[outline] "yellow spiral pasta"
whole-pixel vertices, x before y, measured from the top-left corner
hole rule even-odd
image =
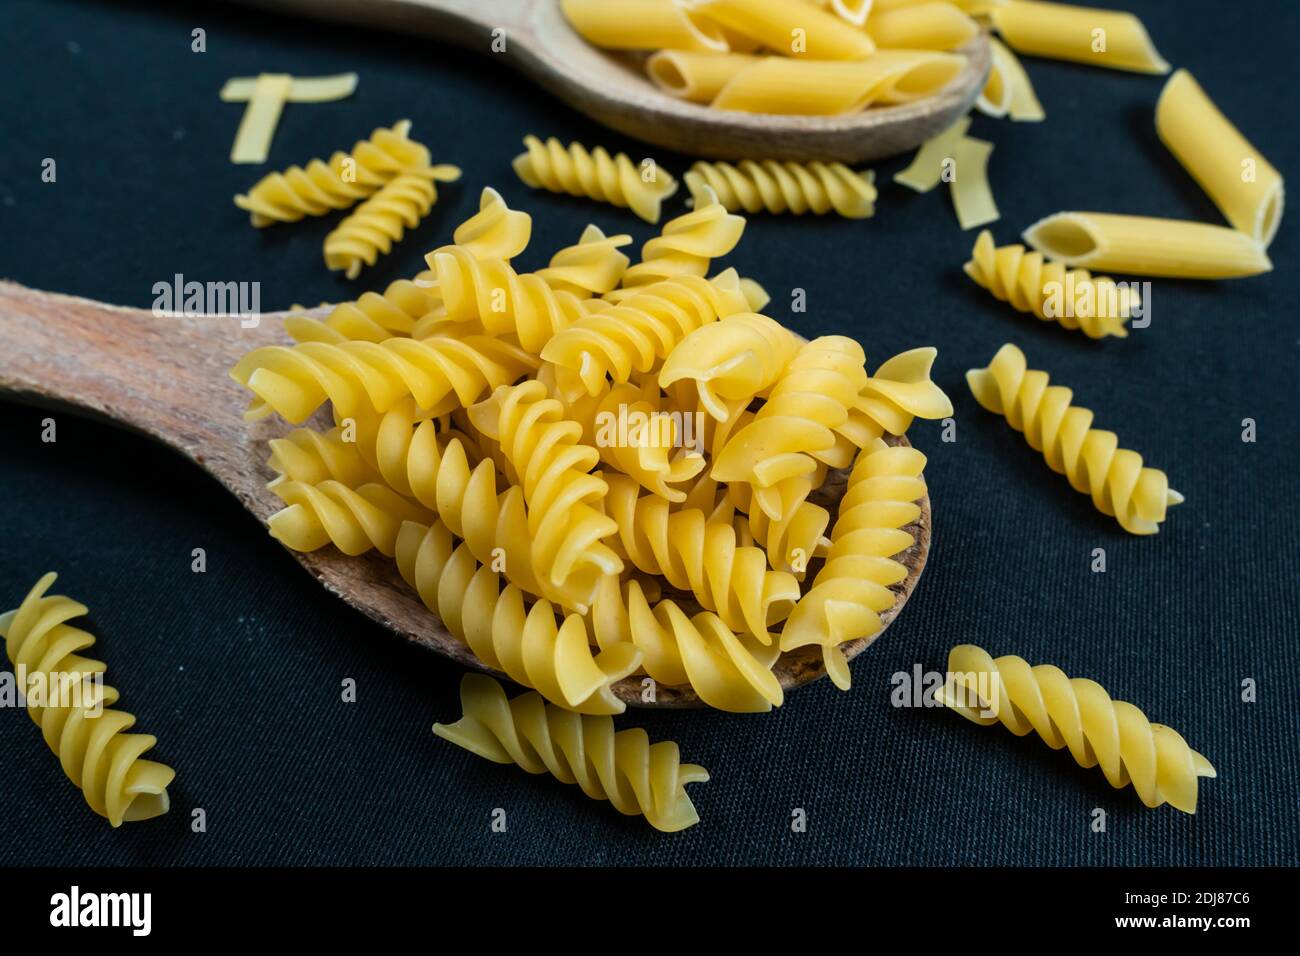
[[[728,629],[754,635],[766,644],[769,640],[768,625],[783,618],[800,596],[799,582],[789,573],[769,570],[767,558],[761,547],[741,546],[730,521],[712,520],[704,511],[693,509],[671,510],[668,500],[655,494],[641,495],[636,483],[623,475],[607,474],[608,492],[605,511],[617,522],[621,551],[636,569],[662,577],[675,588],[693,594],[704,609],[716,612]]]
[[[458,339],[442,336],[422,340],[394,337],[381,342],[345,341],[334,344],[310,341],[291,347],[267,346],[248,353],[233,368],[230,376],[255,394],[245,418],[260,418],[274,411],[290,423],[301,423],[328,399],[342,416],[355,415],[368,406],[383,412],[408,395],[431,414],[471,405],[494,387],[511,382],[536,367],[535,359],[507,342],[487,336],[473,335]]]
[[[643,287],[663,280],[684,276],[705,276],[712,260],[724,256],[734,249],[743,235],[745,224],[743,217],[729,213],[711,189],[697,185],[692,191],[695,209],[667,222],[659,235],[649,240],[642,248],[641,261],[628,269],[622,280],[622,287],[607,294],[607,299],[616,303],[636,293]]]
[[[1021,312],[1032,314],[1045,321],[1054,321],[1069,330],[1082,329],[1090,338],[1099,339],[1108,336],[1126,337],[1128,333],[1124,323],[1141,304],[1137,291],[1126,285],[1122,287],[1107,277],[1094,277],[1086,269],[1068,269],[1064,264],[1048,260],[1038,251],[1027,252],[1022,244],[995,247],[991,233],[985,229],[979,236],[964,270],[976,283]]]
[[[724,162],[696,162],[684,177],[692,195],[704,184],[715,191],[721,203],[730,211],[804,214],[810,212],[821,216],[832,211],[846,218],[862,219],[872,216],[877,195],[873,171],[856,172],[839,162],[827,163],[816,161],[807,163],[745,160],[736,165]]]
[[[668,687],[689,686],[704,703],[717,709],[738,713],[766,712],[783,702],[783,689],[772,669],[779,653],[776,641],[765,644],[753,635],[732,633],[715,612],[700,611],[690,615],[671,599],[656,600],[655,594],[647,592],[647,584],[635,578],[622,583],[612,576],[602,579],[587,622],[599,646],[606,648],[629,640],[642,654],[642,670],[657,683]]]
[[[702,447],[686,447],[685,442],[695,440],[693,421],[664,408],[663,398],[653,384],[642,388],[628,383],[615,386],[594,404],[593,428],[595,443],[602,460],[618,469],[642,487],[669,502],[684,502],[686,495],[678,486],[692,479],[705,468]]]
[[[271,439],[268,443],[271,453],[268,464],[276,473],[293,481],[315,484],[328,480],[335,480],[351,487],[356,487],[379,479],[379,474],[362,458],[355,441],[344,441],[342,429],[337,427],[323,433],[309,427],[300,427],[279,438]]]
[[[123,822],[145,820],[166,813],[170,806],[167,788],[176,775],[174,769],[141,756],[157,743],[153,735],[126,733],[136,723],[133,715],[111,707],[120,698],[117,690],[101,683],[106,664],[79,655],[96,642],[91,634],[66,623],[87,613],[87,607],[65,596],[45,594],[58,577],[53,572],[43,575],[17,608],[0,616],[0,637],[4,638],[6,654],[28,697],[28,711],[70,780],[81,789],[90,808],[118,828]]]
[[[943,419],[953,415],[951,400],[930,377],[937,350],[932,347],[921,347],[898,354],[885,362],[868,379],[859,397],[857,407],[850,412],[851,424],[847,430],[859,448],[864,447],[869,439],[882,437],[886,433],[897,436],[905,435],[914,418]]]
[[[442,165],[407,171],[395,177],[361,205],[325,237],[324,256],[327,269],[344,270],[347,278],[354,279],[359,275],[363,266],[373,266],[380,255],[387,254],[394,243],[399,242],[406,230],[415,228],[433,206],[437,198],[436,182],[455,182],[462,174],[456,166]]]
[[[624,152],[612,157],[602,146],[590,151],[576,141],[567,147],[553,137],[544,142],[530,134],[523,139],[526,151],[515,158],[513,167],[520,179],[530,187],[587,198],[630,209],[645,221],[653,223],[659,220],[662,202],[677,192],[678,184],[669,173],[655,165],[649,180]]]
[[[1137,706],[1113,699],[1096,681],[1070,677],[1053,665],[1031,665],[1014,654],[995,658],[974,645],[958,645],[951,650],[948,661],[948,679],[938,696],[942,702],[976,724],[986,726],[1000,722],[1019,737],[1034,732],[1055,751],[1068,747],[1072,757],[1082,768],[1100,766],[1109,783],[1117,790],[1131,784],[1144,804],[1152,808],[1166,803],[1186,813],[1196,812],[1199,777],[1217,777],[1215,769],[1205,757],[1189,747],[1182,736],[1168,726],[1152,723]]]
[[[781,520],[773,520],[759,508],[749,510],[747,519],[739,522],[741,528],[765,549],[771,567],[776,570],[789,571],[802,580],[810,562],[830,545],[825,533],[830,524],[830,514],[824,507],[805,499],[784,507]]]
[[[771,389],[765,404],[754,415],[737,416],[738,428],[729,434],[714,457],[711,474],[717,481],[749,485],[755,505],[777,522],[822,481],[826,467],[847,467],[856,449],[845,436],[838,434],[849,422],[849,414],[866,382],[865,355],[857,342],[842,336],[824,336],[803,345]]]
[[[660,370],[658,382],[666,390],[683,381],[694,383],[701,407],[717,421],[725,421],[775,383],[799,350],[800,342],[796,335],[776,321],[759,314],[739,313],[704,326],[688,334],[668,356]]]
[[[562,249],[552,257],[547,267],[539,270],[535,274],[554,290],[567,292],[580,298],[603,295],[617,287],[628,267],[630,259],[618,249],[632,242],[631,235],[621,234],[607,237],[599,227],[589,224],[581,235],[577,244]]]
[[[285,319],[285,330],[297,341],[318,341],[333,344],[352,339],[379,342],[396,335],[415,336],[421,318],[441,309],[442,301],[433,273],[426,271],[412,280],[402,279],[391,283],[383,293],[367,292],[354,301],[338,304],[323,321],[307,316],[291,316]],[[455,229],[453,242],[477,258],[513,258],[525,249],[531,236],[531,217],[526,213],[510,209],[496,190],[489,187],[482,191],[479,211]]]
[[[1023,433],[1031,447],[1041,452],[1051,469],[1068,477],[1074,490],[1090,495],[1097,510],[1116,518],[1126,531],[1136,534],[1156,534],[1169,506],[1183,502],[1183,496],[1169,487],[1165,472],[1144,466],[1139,453],[1119,447],[1116,434],[1092,428],[1093,412],[1071,404],[1073,391],[1066,387],[1050,385],[1047,372],[1028,369],[1025,355],[1013,343],[1005,344],[986,368],[969,370],[966,378],[977,401],[988,410],[1004,416],[1012,427]]]
[[[633,372],[649,372],[690,332],[723,316],[748,311],[748,304],[732,269],[711,280],[687,275],[646,286],[636,295],[586,316],[553,337],[541,351],[541,358],[556,365],[556,382],[562,396],[601,395],[609,381],[618,384],[629,381]]]
[[[684,788],[689,784],[708,781],[708,771],[694,764],[681,764],[677,744],[666,740],[652,745],[644,729],[630,728],[615,733],[612,719],[602,716],[583,716],[555,706],[547,706],[539,695],[528,692],[509,701],[498,682],[481,675],[465,675],[461,685],[462,718],[452,725],[434,724],[434,733],[484,758],[502,764],[514,763],[533,774],[548,773],[563,783],[576,783],[589,798],[608,801],[624,815],[643,815],[657,831],[678,832],[698,822],[698,814]]]
[[[234,201],[237,206],[250,212],[253,226],[262,227],[278,222],[295,222],[307,216],[322,216],[333,210],[344,209],[369,196],[399,174],[412,168],[429,166],[430,158],[427,147],[408,138],[411,122],[403,119],[392,127],[376,129],[369,139],[358,142],[350,154],[336,151],[327,162],[314,158],[305,168],[296,166],[265,176],[245,194],[236,195]]]
[[[791,610],[781,634],[782,652],[809,645],[821,645],[827,672],[836,685],[846,691],[850,686],[849,666],[839,646],[847,642],[877,635],[883,626],[879,614],[893,606],[896,599],[889,587],[905,580],[908,570],[893,557],[913,545],[914,538],[901,528],[916,521],[920,514],[919,500],[927,494],[922,474],[927,458],[914,448],[888,445],[877,438],[860,452],[839,507],[826,558],[811,587]]]
[[[332,478],[312,484],[281,476],[266,486],[287,506],[267,519],[271,535],[293,550],[303,552],[314,551],[331,543],[345,554],[356,556],[374,549],[388,556],[393,556],[398,532],[403,521],[432,521],[432,514],[399,495],[384,484],[370,482],[354,488]]]
[[[593,653],[581,615],[571,614],[557,627],[555,611],[547,601],[537,601],[526,612],[523,593],[514,583],[501,588],[500,576],[476,561],[465,543],[456,544],[449,530],[440,522],[427,525],[406,521],[398,537],[396,555],[400,574],[455,637],[464,642],[484,664],[505,674],[519,684],[536,689],[550,702],[583,714],[621,714],[626,707],[613,693],[609,685],[638,669],[641,654],[627,641]]]
[[[487,400],[470,409],[471,421],[485,437],[499,443],[512,473],[506,476],[521,486],[528,509],[527,522],[534,567],[547,576],[551,585],[561,588],[582,581],[586,593],[593,593],[599,577],[622,572],[622,562],[603,540],[618,531],[615,523],[598,510],[608,489],[603,479],[590,473],[600,459],[597,450],[581,442],[582,426],[564,418],[563,405],[548,396],[544,384],[532,379],[515,386],[502,386]]]

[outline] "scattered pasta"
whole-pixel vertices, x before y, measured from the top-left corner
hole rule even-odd
[[[437,200],[436,182],[452,182],[460,178],[460,170],[453,166],[435,166],[427,169],[404,172],[389,182],[340,223],[324,240],[324,255],[326,266],[332,270],[345,270],[346,278],[353,279],[359,275],[363,266],[373,266],[380,255],[388,253],[394,243],[401,240],[405,230],[415,228]]]
[[[971,279],[1002,301],[1008,302],[1018,311],[1032,314],[1045,321],[1056,321],[1065,329],[1081,330],[1093,340],[1109,336],[1125,337],[1128,333],[1124,323],[1141,306],[1139,294],[1129,286],[1119,286],[1110,278],[1092,276],[1085,270],[1068,270],[1063,264],[1046,260],[1040,252],[1027,252],[1022,245],[995,247],[991,233],[985,229],[979,236],[964,270]]]
[[[630,209],[647,222],[658,222],[662,203],[677,191],[677,183],[672,176],[651,162],[638,168],[623,152],[612,157],[602,146],[590,151],[577,142],[566,147],[553,137],[544,142],[530,134],[524,140],[526,151],[514,159],[514,169],[521,180],[530,187],[587,198]]]
[[[984,114],[997,118],[1008,116],[1015,122],[1038,122],[1045,119],[1045,113],[1036,95],[1028,75],[1023,66],[1011,51],[994,37],[989,37],[992,59],[989,78],[975,105]]]
[[[89,807],[117,828],[124,822],[145,820],[167,813],[170,804],[167,789],[176,774],[172,768],[141,756],[157,743],[152,735],[126,732],[135,724],[135,716],[113,707],[119,696],[118,691],[102,682],[106,664],[79,655],[96,642],[92,634],[66,623],[87,613],[87,607],[65,596],[46,594],[58,576],[53,572],[43,575],[17,608],[0,616],[0,637],[4,638],[6,655],[18,674],[26,676],[27,710],[72,783],[82,790]]]
[[[461,682],[462,719],[452,724],[435,724],[433,730],[437,735],[484,758],[503,765],[513,763],[533,774],[549,773],[563,783],[576,783],[589,798],[609,801],[621,814],[643,815],[652,826],[663,832],[676,832],[698,823],[698,815],[685,789],[688,784],[708,781],[708,772],[696,765],[681,763],[677,745],[669,740],[651,745],[646,732],[635,727],[616,732],[608,716],[584,716],[544,702],[538,694],[528,692],[509,701],[501,685],[483,675],[466,675]]]
[[[1154,807],[1167,803],[1184,812],[1196,813],[1199,778],[1218,776],[1207,758],[1190,748],[1180,734],[1165,725],[1151,723],[1140,709],[1126,702],[1113,700],[1102,686],[1089,679],[1071,678],[1054,665],[1031,666],[1019,656],[1007,655],[995,659],[974,645],[958,645],[951,650],[948,661],[948,679],[938,694],[940,702],[983,727],[999,722],[1019,737],[1034,732],[1054,750],[1068,748],[1073,759],[1084,768],[1100,766],[1108,782],[1117,789],[1132,785],[1145,806]]]
[[[1190,221],[1088,212],[1061,212],[1033,223],[1023,234],[1024,241],[1048,257],[1072,266],[1151,276],[1203,279],[1247,277],[1272,270],[1272,264],[1262,244],[1245,233],[1219,226]]]
[[[1232,226],[1267,247],[1275,236],[1281,220],[1283,208],[1283,182],[1280,174],[1217,108],[1188,71],[1181,69],[1174,73],[1163,89],[1156,108],[1156,128],[1160,138],[1219,208]]]
[[[857,173],[841,163],[810,162],[806,163],[746,160],[734,166],[724,162],[696,162],[684,179],[693,195],[704,185],[713,189],[722,204],[731,212],[759,212],[804,214],[809,211],[820,216],[832,211],[846,218],[867,218],[873,215],[877,193],[872,172]]]
[[[1092,428],[1093,412],[1072,404],[1073,393],[1066,387],[1050,385],[1047,372],[1029,369],[1023,352],[1010,342],[1001,348],[986,368],[970,370],[966,376],[974,397],[985,409],[1004,416],[1012,427],[1022,432],[1032,448],[1041,452],[1052,470],[1067,476],[1074,490],[1090,495],[1097,510],[1116,518],[1123,529],[1134,534],[1156,534],[1170,506],[1183,502],[1183,496],[1169,487],[1165,472],[1145,466],[1139,453],[1119,447],[1116,434]]]
[[[358,142],[350,153],[336,152],[327,162],[313,158],[305,168],[296,166],[265,176],[247,192],[234,197],[235,205],[250,212],[253,226],[262,227],[278,222],[295,222],[307,216],[322,216],[333,210],[347,208],[371,195],[407,169],[429,166],[430,158],[427,148],[409,138],[410,121],[402,120],[392,127],[376,129],[369,139]]]
[[[295,77],[284,74],[262,74],[256,77],[231,78],[223,86],[218,96],[224,102],[247,102],[230,155],[231,163],[262,163],[267,160],[271,142],[285,102],[328,102],[346,98],[355,91],[359,77],[354,72],[331,76],[313,77]]]
[[[994,27],[1010,47],[1021,53],[1078,62],[1111,69],[1160,74],[1168,72],[1169,64],[1160,56],[1140,20],[1133,14],[1037,0],[1016,0],[992,8],[989,14]]]

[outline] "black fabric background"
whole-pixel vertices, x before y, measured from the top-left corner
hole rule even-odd
[[[917,423],[912,438],[928,455],[936,528],[931,561],[913,601],[880,642],[856,662],[851,693],[822,682],[795,693],[772,715],[630,713],[623,721],[676,740],[714,779],[691,790],[703,823],[669,837],[557,783],[482,761],[433,737],[430,723],[457,717],[459,667],[398,640],[324,593],[214,481],[166,450],[127,433],[60,414],[57,444],[40,442],[40,411],[0,402],[0,606],[14,606],[43,570],[61,570],[58,589],[88,603],[112,681],[178,773],[170,816],[114,831],[88,811],[24,714],[0,711],[0,864],[1295,864],[1298,850],[1297,456],[1296,214],[1290,214],[1271,250],[1274,274],[1224,283],[1156,282],[1151,328],[1100,344],[1018,315],[974,286],[960,271],[976,233],[961,233],[943,191],[919,196],[890,183],[904,157],[877,164],[883,188],[874,220],[754,218],[731,262],[774,293],[773,313],[806,335],[841,331],[863,340],[872,364],[916,344],[940,347],[937,376],[955,402],[958,441],[941,443],[937,423]],[[491,59],[426,41],[280,19],[237,8],[8,1],[0,30],[0,274],[34,287],[145,307],[159,279],[260,280],[266,309],[345,298],[414,272],[491,183],[535,217],[534,243],[520,264],[533,267],[591,222],[647,240],[656,230],[622,210],[524,189],[508,166],[526,132],[648,152],[588,122]],[[998,144],[990,165],[1004,243],[1040,216],[1062,209],[1094,209],[1222,221],[1213,206],[1155,139],[1151,112],[1164,79],[1027,59],[1049,121],[1035,126],[975,118],[973,133]],[[1152,809],[1032,738],[972,726],[949,712],[891,707],[890,674],[940,668],[959,641],[1062,666],[1174,727],[1218,766],[1219,779],[1202,781],[1198,815]],[[420,229],[355,285],[324,270],[319,245],[337,217],[255,232],[229,199],[267,171],[328,153],[404,116],[438,159],[465,168]],[[961,376],[1012,339],[1188,496],[1154,538],[1131,538],[1052,473],[1016,432],[975,405]],[[1295,174],[1298,8],[1293,2],[1133,1],[1165,57],[1193,72],[1240,129],[1285,173]],[[267,71],[312,75],[358,71],[359,90],[347,102],[287,106],[266,168],[226,161],[242,108],[216,99],[225,78]],[[808,313],[788,314],[792,289],[807,290]],[[58,159],[57,184],[40,182],[42,158]],[[190,573],[193,547],[207,549],[207,574]],[[790,832],[792,807],[807,810],[807,833]],[[192,28],[207,29],[207,53],[190,52]],[[1107,549],[1108,573],[1089,572],[1095,547]],[[1244,417],[1258,421],[1258,443],[1239,440]],[[358,703],[340,702],[340,680],[358,683]],[[489,832],[494,807],[507,810],[507,833]],[[1108,812],[1107,833],[1090,831],[1093,807]],[[194,807],[207,811],[208,832],[190,832]],[[1258,682],[1258,702],[1240,701],[1242,679]],[[661,163],[680,174],[689,160],[658,152]]]

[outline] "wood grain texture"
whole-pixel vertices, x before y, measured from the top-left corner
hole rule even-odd
[[[510,64],[586,116],[627,136],[687,154],[720,159],[836,160],[851,163],[877,159],[914,149],[969,111],[986,81],[991,65],[991,48],[983,32],[959,51],[967,57],[967,68],[937,95],[912,103],[835,116],[785,116],[718,110],[680,100],[661,92],[645,76],[638,57],[610,55],[586,43],[568,24],[556,0],[240,0],[252,5],[301,16],[373,27],[455,43]],[[492,53],[493,30],[505,29],[506,47],[503,53]]]
[[[273,417],[246,424],[241,416],[250,396],[227,374],[239,357],[252,348],[289,342],[281,326],[285,313],[264,313],[256,326],[244,329],[236,318],[170,316],[30,289],[0,280],[0,392],[28,402],[72,407],[149,435],[195,461],[231,491],[250,512],[263,522],[283,504],[264,487],[275,475],[267,465],[269,440],[287,432],[291,427]],[[375,552],[351,558],[330,547],[311,553],[289,552],[328,590],[395,633],[472,668],[487,670],[424,606],[399,575],[393,561]],[[898,559],[909,569],[907,579],[893,588],[898,600],[880,617],[887,628],[913,592],[926,563],[932,535],[932,511],[927,495],[918,522],[907,528],[917,542]],[[775,671],[783,687],[790,690],[824,675],[819,647],[805,647],[779,658]],[[689,688],[658,687],[654,707],[697,707],[703,705]],[[617,696],[632,706],[641,706],[641,678],[633,677],[614,685]],[[833,511],[843,490],[845,474],[833,473],[819,501]],[[856,657],[878,636],[842,645],[847,658]]]

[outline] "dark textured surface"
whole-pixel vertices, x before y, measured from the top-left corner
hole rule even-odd
[[[557,783],[486,763],[433,737],[429,724],[458,716],[457,667],[395,639],[322,592],[216,484],[163,449],[120,431],[59,414],[57,444],[40,442],[41,412],[0,403],[0,606],[14,606],[42,570],[62,571],[57,589],[88,603],[112,681],[179,773],[168,818],[114,831],[88,811],[23,713],[0,710],[0,863],[478,863],[1231,864],[1296,862],[1300,731],[1297,590],[1299,559],[1295,214],[1272,246],[1275,274],[1231,283],[1156,283],[1152,327],[1104,345],[1019,316],[974,287],[959,271],[975,235],[958,230],[944,194],[916,195],[888,183],[904,159],[884,163],[878,216],[867,222],[755,218],[731,263],[768,285],[776,314],[807,335],[837,331],[861,338],[873,363],[915,344],[940,347],[937,376],[956,404],[957,442],[942,443],[935,423],[918,424],[911,437],[929,456],[935,545],[918,593],[884,638],[855,662],[852,692],[817,683],[768,716],[633,713],[630,718],[710,769],[714,780],[691,790],[704,822],[668,838]],[[611,207],[526,191],[509,170],[520,137],[531,131],[646,152],[592,126],[486,58],[414,40],[209,8],[8,2],[0,12],[6,79],[0,86],[0,273],[31,286],[148,307],[154,282],[169,278],[261,280],[264,308],[345,298],[414,271],[491,183],[537,218],[534,244],[520,264],[535,265],[592,221],[644,241],[654,229]],[[1202,781],[1198,815],[1151,809],[1037,741],[971,725],[950,713],[890,706],[892,673],[943,667],[949,647],[963,640],[1091,677],[1176,729],[1218,766],[1219,779]],[[997,143],[990,171],[1003,216],[994,233],[1004,243],[1039,216],[1067,208],[1220,220],[1215,209],[1155,140],[1151,112],[1164,79],[1027,60],[1049,121],[1031,126],[975,118],[973,133]],[[228,200],[266,171],[328,153],[406,115],[437,158],[465,169],[418,232],[354,286],[324,270],[319,243],[337,217],[257,233]],[[1188,496],[1154,538],[1130,538],[1051,472],[1015,431],[974,405],[961,374],[1013,339]],[[1296,125],[1295,3],[1135,2],[1163,55],[1189,69],[1249,138],[1287,175],[1300,151]],[[274,70],[306,75],[359,71],[358,93],[341,104],[287,106],[266,168],[226,162],[242,107],[217,102],[225,78]],[[791,289],[806,289],[809,312],[789,315]],[[206,28],[208,53],[190,53],[192,28]],[[40,182],[42,158],[58,160],[56,184]],[[807,810],[807,833],[790,832],[792,807]],[[1106,549],[1108,572],[1089,572],[1092,549]],[[507,810],[507,833],[489,832],[494,807]],[[194,547],[208,552],[206,575],[189,570]],[[357,680],[358,702],[340,702],[342,679]],[[1258,443],[1239,440],[1245,417],[1258,421]],[[207,811],[207,833],[189,831],[194,807]],[[1093,808],[1108,812],[1107,833],[1090,831]],[[1243,679],[1257,681],[1258,702],[1240,701]],[[680,174],[685,157],[659,157]]]

